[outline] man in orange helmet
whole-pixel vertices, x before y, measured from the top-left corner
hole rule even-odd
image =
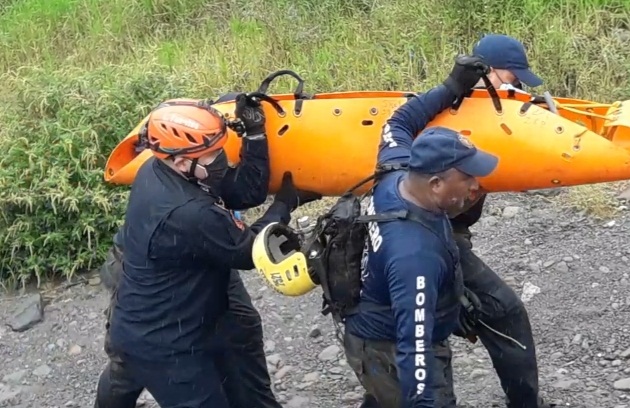
[[[223,116],[208,105],[188,100],[168,100],[153,111],[147,122],[148,145],[156,157],[146,161],[138,172],[132,187],[123,229],[124,239],[123,268],[112,307],[106,347],[110,360],[100,378],[95,407],[133,408],[141,391],[146,387],[162,408],[188,407],[193,408],[227,408],[228,404],[222,385],[223,379],[217,367],[217,360],[225,352],[225,337],[216,330],[228,307],[228,289],[231,269],[253,269],[251,247],[255,234],[269,222],[289,222],[291,212],[300,205],[321,198],[319,194],[297,190],[293,185],[290,173],[286,174],[273,203],[262,217],[249,228],[239,222],[229,208],[251,194],[253,185],[265,186],[260,193],[264,200],[269,180],[268,148],[265,133],[265,118],[259,102],[243,93],[236,100],[236,116],[243,124],[242,160],[236,171],[230,171],[223,147],[227,138],[227,125]]]
[[[238,270],[232,269],[230,276],[230,281],[228,289],[229,307],[220,324],[218,330],[226,339],[230,347],[219,362],[221,374],[224,378],[223,387],[231,408],[247,408],[255,406],[261,408],[282,408],[273,393],[264,350],[264,339],[261,315],[255,307]],[[116,289],[122,273],[122,255],[124,251],[124,230],[122,226],[113,237],[113,243],[99,272],[103,284],[112,294],[110,304],[106,311],[106,330],[109,326],[109,314],[115,297]],[[266,201],[267,185],[261,184],[261,180],[249,178],[243,181],[249,183],[249,188],[235,200],[230,200],[230,209],[248,209],[261,205]],[[247,172],[241,172],[239,167],[229,167],[227,179],[233,184],[235,177],[247,176]],[[218,97],[214,103],[234,101],[239,93],[231,92]],[[266,156],[262,155],[258,160],[264,171],[267,161]],[[251,156],[244,152],[244,160],[251,167]],[[236,218],[241,220],[239,212],[235,211]],[[130,389],[139,392],[133,385]],[[230,173],[236,174],[230,177]]]

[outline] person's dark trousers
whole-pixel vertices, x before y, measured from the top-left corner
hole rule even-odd
[[[145,387],[138,384],[135,379],[125,368],[124,363],[110,360],[99,378],[95,403],[93,408],[135,408],[138,399]]]
[[[219,330],[225,337],[230,350],[217,360],[217,367],[223,378],[223,387],[230,403],[230,408],[248,408],[252,407],[269,408],[282,408],[273,394],[265,357],[261,316],[256,310],[237,270],[232,270],[228,292],[229,298],[229,310],[221,321]],[[100,272],[102,281],[109,291],[114,293],[118,280],[122,273],[122,251],[115,244],[109,252]],[[111,302],[108,311],[112,307]]]
[[[145,388],[150,392],[161,408],[232,408],[229,404],[222,385],[225,381],[225,374],[220,372],[217,368],[217,357],[200,359],[196,356],[188,361],[184,358],[172,363],[139,362],[125,357],[111,346],[109,326],[116,299],[116,288],[114,287],[110,300],[110,304],[106,311],[106,330],[104,348],[110,360],[99,378],[94,408],[135,408],[137,400]],[[106,262],[106,267],[116,266],[116,262]],[[112,256],[117,259],[119,252],[112,252]]]
[[[265,357],[262,322],[260,315],[255,308],[238,271],[233,269],[230,277],[229,296],[230,308],[219,324],[219,331],[228,338],[229,350],[218,362],[220,371],[227,377],[223,386],[229,398],[231,408],[282,408],[273,393]]]
[[[223,379],[218,371],[213,358],[203,359],[192,359],[188,363],[180,361],[167,364],[151,362],[138,362],[120,358],[110,350],[109,352],[110,360],[99,378],[94,408],[135,408],[137,399],[145,387],[161,408],[229,408],[228,402],[222,387]]]
[[[518,341],[521,345],[504,338],[479,324],[476,335],[487,350],[506,396],[508,408],[537,408],[546,406],[539,397],[538,372],[534,340],[527,312],[522,302],[514,291],[472,251],[471,234],[467,228],[455,228],[454,238],[458,245],[465,286],[480,298],[483,311],[482,320],[495,330]]]
[[[366,391],[361,408],[401,408],[401,391],[398,378],[396,362],[396,346],[395,342],[366,340],[345,331],[344,336],[344,349],[347,361],[362,385]],[[434,408],[456,408],[456,400],[453,386],[452,353],[447,340],[432,345],[435,357],[435,372],[434,376],[438,390],[435,396]]]
[[[359,408],[380,408],[378,404],[378,402],[375,396],[371,394],[366,391],[367,392],[364,392],[363,400]]]
[[[104,349],[109,358],[107,365],[104,370],[100,375],[97,387],[97,393],[94,408],[135,408],[137,400],[146,386],[140,385],[127,368],[123,360],[112,348],[110,342],[110,334],[109,327],[111,319],[111,313],[114,308],[116,299],[116,285],[109,289],[109,283],[115,280],[102,281],[110,291],[110,302],[105,312],[106,316],[106,328],[104,344]],[[106,260],[101,269],[101,278],[110,279],[117,279],[121,270],[118,262],[120,253],[116,248],[112,248],[109,252]]]

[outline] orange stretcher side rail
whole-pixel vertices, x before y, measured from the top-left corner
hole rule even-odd
[[[496,90],[501,109],[497,110],[496,101],[487,90],[476,90],[456,109],[446,109],[427,126],[446,126],[467,135],[475,145],[500,157],[498,169],[491,175],[480,180],[483,187],[492,192],[529,190],[630,179],[630,111],[629,102],[608,104],[569,98],[550,98],[532,101],[532,95]],[[269,103],[262,102],[267,119],[266,128],[269,142],[271,171],[270,194],[279,188],[282,173],[288,170],[293,173],[296,185],[300,188],[313,190],[327,196],[338,196],[357,182],[373,172],[382,125],[407,98],[411,92],[384,91],[357,91],[317,94],[307,99],[297,99],[295,94],[269,95],[278,102],[284,112],[279,114]],[[137,151],[138,133],[147,115],[111,153],[105,169],[105,182],[127,185],[132,183],[139,168],[152,155],[149,150]],[[238,164],[241,141],[231,129],[225,148],[230,161]],[[225,102],[212,105],[230,118],[234,118],[234,102]],[[366,191],[368,184],[358,192]]]

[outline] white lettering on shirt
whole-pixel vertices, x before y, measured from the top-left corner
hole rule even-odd
[[[372,252],[377,252],[381,246],[383,241],[378,224],[373,221],[368,223],[368,232],[370,239],[372,247]],[[375,213],[374,200],[372,195],[369,202],[367,208],[367,212],[366,210],[367,215],[374,215]]]
[[[383,128],[382,136],[383,142],[387,143],[388,147],[392,148],[398,146],[392,135],[391,130],[389,123],[386,123]]]
[[[419,275],[416,279],[415,312],[414,310],[415,334],[415,356],[414,361],[415,369],[414,376],[417,382],[416,387],[416,391],[418,395],[422,394],[424,392],[426,384],[427,370],[424,341],[425,331],[425,304],[426,298],[424,290],[426,286],[425,277]]]

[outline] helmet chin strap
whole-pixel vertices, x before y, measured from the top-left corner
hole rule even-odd
[[[188,171],[185,172],[184,175],[189,182],[197,184],[199,188],[200,188],[207,193],[213,196],[217,199],[219,204],[223,205],[223,202],[220,196],[217,195],[210,187],[203,184],[199,182],[199,178],[195,177],[195,171],[198,166],[203,167],[198,164],[198,158],[192,158],[191,161],[191,165]]]
[[[196,176],[195,175],[195,171],[197,167],[198,162],[198,158],[193,158],[189,169],[185,174],[189,181],[196,181],[198,180]]]

